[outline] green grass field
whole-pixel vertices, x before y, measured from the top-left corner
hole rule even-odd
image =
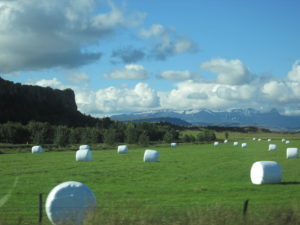
[[[97,149],[92,149],[93,155],[93,162],[75,162],[75,151],[57,152],[48,152],[41,154],[22,153],[18,154],[0,154],[0,224],[37,224],[38,218],[38,193],[44,193],[44,200],[53,187],[62,182],[72,180],[84,183],[93,191],[97,198],[99,209],[98,221],[100,216],[104,224],[128,224],[128,218],[148,219],[137,224],[167,224],[176,219],[177,223],[173,222],[170,224],[201,224],[201,222],[193,223],[190,219],[196,217],[198,211],[205,212],[206,222],[217,215],[222,215],[228,210],[232,211],[239,217],[242,213],[244,199],[249,199],[249,217],[256,215],[266,214],[268,210],[279,208],[293,208],[300,209],[300,159],[286,159],[286,147],[300,147],[300,140],[291,139],[291,144],[286,145],[276,136],[272,143],[277,144],[277,151],[268,151],[269,142],[265,140],[258,142],[244,136],[242,141],[248,143],[248,148],[234,147],[232,138],[228,144],[221,144],[216,148],[212,144],[192,145],[182,144],[172,150],[169,146],[148,148],[158,150],[160,154],[160,162],[154,163],[144,163],[142,159],[145,148],[129,149],[129,154],[118,155],[116,150],[97,151]],[[266,185],[252,185],[250,179],[250,169],[254,161],[270,160],[276,161],[281,165],[283,173],[282,184]],[[50,224],[44,214],[43,224]],[[185,215],[182,223],[179,215]],[[223,223],[212,222],[206,224],[221,224]],[[174,216],[174,211],[178,217]]]

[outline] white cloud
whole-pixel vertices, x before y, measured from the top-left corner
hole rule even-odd
[[[127,64],[129,65],[125,65],[125,67],[121,69],[118,69],[110,73],[104,74],[103,77],[109,79],[118,79],[137,80],[143,80],[148,78],[148,74],[144,67],[142,65],[132,64]]]
[[[191,72],[186,70],[182,71],[167,70],[169,71],[165,71],[160,74],[159,77],[160,78],[168,80],[187,80],[195,78],[195,77]]]
[[[246,66],[239,60],[238,59],[234,60],[227,60],[220,58],[216,58],[201,64],[201,68],[210,72],[216,73],[218,82],[222,83],[223,84],[238,85],[247,83],[247,82],[251,81],[252,77],[252,76]]]
[[[69,81],[74,84],[78,84],[83,83],[89,81],[89,76],[85,73],[75,73],[77,74],[72,74],[67,76]]]
[[[159,24],[154,24],[148,29],[141,29],[140,34],[143,37],[147,39],[153,39],[155,44],[151,51],[152,57],[153,57],[160,60],[164,60],[168,57],[181,54],[181,53],[190,52],[194,52],[198,50],[198,47],[195,42],[185,37],[180,36],[174,31],[176,30],[167,29],[161,25]]]
[[[43,87],[50,87],[56,89],[64,89],[65,87],[63,83],[59,80],[57,78],[53,78],[51,79],[43,79],[35,81],[31,81],[27,82],[27,84],[40,86]]]
[[[298,60],[293,64],[292,69],[288,74],[288,78],[293,81],[297,81],[300,82],[300,60]]]
[[[27,71],[45,69],[57,67],[70,68],[81,66],[99,60],[102,54],[99,50],[99,41],[114,33],[117,28],[136,25],[144,19],[142,13],[133,13],[128,15],[125,11],[118,8],[110,1],[82,0],[46,0],[42,1],[36,0],[20,0],[16,1],[0,1],[0,44],[1,48],[0,55],[0,72],[4,73],[8,73],[16,71]],[[89,51],[92,47],[94,47],[94,51]]]

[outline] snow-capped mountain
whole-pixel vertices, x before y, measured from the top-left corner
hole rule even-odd
[[[134,113],[117,115],[110,117],[115,120],[136,121],[152,121],[155,117],[157,122],[161,118],[169,118],[167,122],[172,122],[172,117],[177,119],[174,123],[178,124],[178,120],[180,119],[181,125],[185,125],[189,124],[194,125],[202,125],[225,126],[254,126],[267,128],[275,130],[300,130],[300,116],[290,116],[282,115],[275,109],[268,112],[262,112],[249,108],[247,109],[234,109],[230,111],[226,112],[222,111],[216,112],[206,109],[196,110],[198,111],[192,110],[179,111],[165,110],[155,111]],[[167,121],[162,119],[161,119],[161,121]]]

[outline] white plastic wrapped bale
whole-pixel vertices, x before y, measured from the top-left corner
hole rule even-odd
[[[274,184],[279,183],[281,182],[282,172],[280,165],[276,162],[272,161],[257,161],[252,165],[250,175],[252,183],[260,185],[261,184]]]
[[[32,154],[41,153],[43,153],[43,150],[41,146],[33,146],[32,149]]]
[[[283,138],[281,141],[284,142],[287,140]]]
[[[90,150],[86,149],[80,149],[82,150],[77,150],[76,153],[76,161],[83,161],[87,162],[92,160],[92,152]]]
[[[228,143],[228,140],[226,139],[225,138],[224,143]]]
[[[146,151],[145,149],[144,156],[144,162],[158,162],[159,154],[159,152],[155,150],[153,150],[147,149]]]
[[[47,216],[52,224],[56,225],[61,224],[70,224],[83,225],[85,216],[88,212],[94,210],[97,204],[96,202],[96,198],[91,190],[85,185],[79,182],[73,181],[69,181],[60,184],[53,188],[47,197],[45,207]]]
[[[298,148],[292,147],[294,148],[287,148],[286,152],[288,160],[290,158],[298,158]]]
[[[254,137],[251,139],[254,141],[257,139]]]
[[[261,141],[263,139],[259,138],[258,137],[258,141]]]
[[[247,147],[247,143],[242,143],[241,146],[242,148],[246,148]]]
[[[290,141],[288,140],[285,141],[286,144],[290,144]]]
[[[88,145],[80,145],[79,150],[87,150],[85,149],[90,150],[90,146]]]
[[[214,141],[214,146],[218,146],[219,144],[220,143],[216,141],[215,143]]]
[[[270,142],[273,140],[269,138],[267,141]]]
[[[238,142],[234,142],[233,145],[234,146],[238,146],[239,143]]]
[[[118,148],[118,150],[117,150],[119,154],[127,154],[128,153],[128,149],[127,145],[119,145]]]
[[[175,148],[177,145],[177,143],[174,143],[174,142],[169,145],[173,148]]]
[[[275,151],[277,148],[276,144],[269,144],[268,150],[271,151]]]

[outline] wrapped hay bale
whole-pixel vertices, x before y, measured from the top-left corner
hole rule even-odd
[[[257,139],[254,137],[251,139],[254,141]]]
[[[127,145],[119,145],[117,150],[119,154],[127,154],[128,153],[128,149]]]
[[[149,150],[145,150],[144,155],[144,162],[158,162],[159,152],[155,150],[151,150],[147,149]]]
[[[276,144],[269,144],[268,150],[271,151],[275,151],[277,148]]]
[[[43,150],[41,146],[33,146],[32,149],[32,154],[41,153],[43,153]]]
[[[228,143],[229,142],[226,138],[224,141],[224,143]]]
[[[287,158],[298,158],[298,148],[287,148],[286,152],[287,156]]]
[[[85,216],[88,212],[94,210],[96,207],[96,198],[91,190],[85,185],[79,182],[73,181],[69,181],[60,184],[53,188],[47,197],[45,207],[47,216],[52,224],[56,225],[61,224],[70,224],[83,225]]]
[[[233,145],[234,146],[238,146],[239,143],[238,142],[234,142]]]
[[[252,165],[250,174],[251,180],[253,184],[274,184],[279,183],[281,182],[282,172],[280,165],[276,162],[272,161],[257,161]]]
[[[287,144],[290,144],[290,141],[288,140],[287,139],[285,143]]]
[[[258,141],[261,141],[263,139],[259,138],[258,137]]]
[[[177,146],[177,143],[172,143],[169,145],[173,148]]]
[[[90,150],[86,149],[80,149],[82,150],[77,150],[76,153],[76,161],[83,161],[87,162],[92,160],[92,152]]]
[[[283,138],[281,141],[284,142],[287,140]]]
[[[267,141],[270,142],[273,140],[269,138]]]
[[[85,149],[90,150],[90,146],[88,145],[80,145],[79,150],[87,150]]]
[[[247,147],[247,143],[242,143],[241,146],[242,148],[246,148]]]
[[[218,146],[219,144],[220,143],[216,141],[215,143],[214,141],[214,146]]]

